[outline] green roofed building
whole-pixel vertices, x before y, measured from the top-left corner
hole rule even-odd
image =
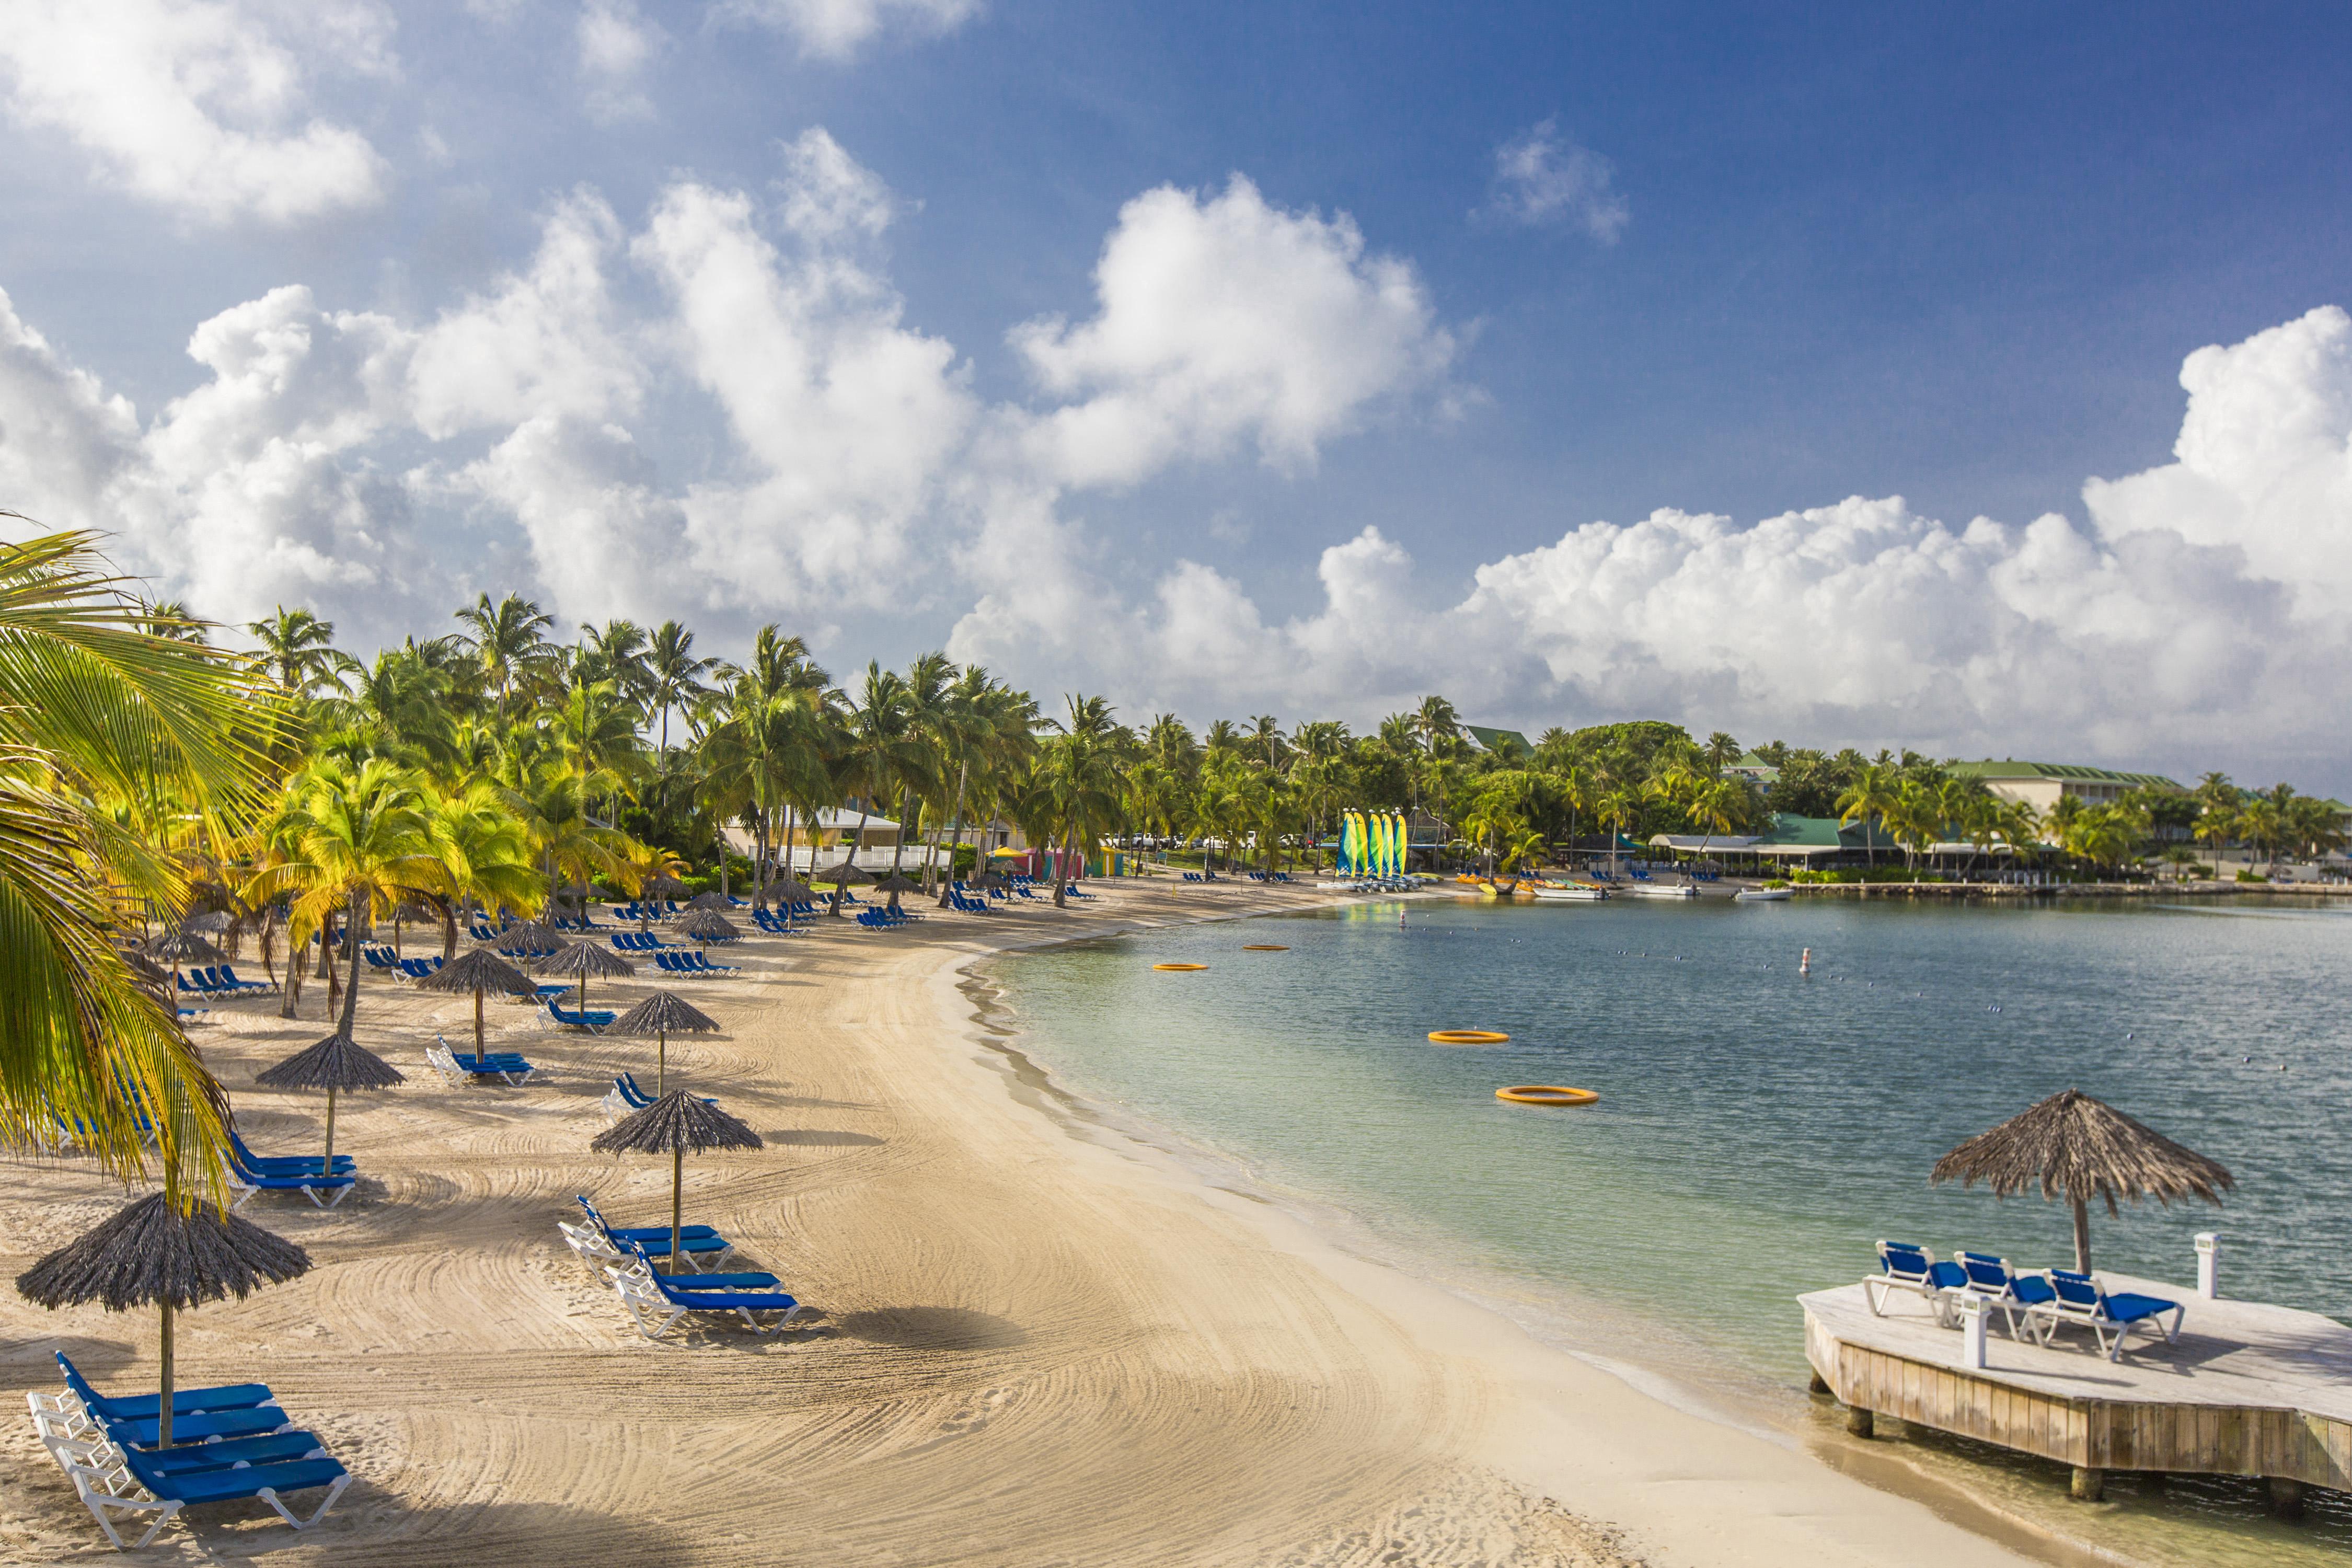
[[[1515,749],[1520,758],[1532,757],[1534,746],[1524,734],[1514,730],[1500,729],[1465,723],[1457,727],[1481,751],[1491,752],[1500,750]]]
[[[2160,774],[2119,772],[2082,765],[1990,760],[1952,764],[1947,771],[1954,777],[1980,781],[1993,795],[2027,804],[2046,815],[2062,796],[2073,796],[2088,803],[2105,803],[2140,788],[2179,789],[2178,783]]]

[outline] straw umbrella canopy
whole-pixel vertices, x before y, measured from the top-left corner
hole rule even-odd
[[[33,1264],[16,1282],[20,1296],[47,1310],[97,1301],[111,1312],[152,1305],[161,1310],[159,1447],[173,1445],[173,1313],[232,1295],[242,1299],[260,1285],[288,1282],[312,1267],[304,1249],[250,1221],[202,1204],[191,1215],[177,1214],[162,1192],[133,1201],[95,1227]]]
[[[540,973],[575,975],[579,978],[579,1006],[584,1008],[586,980],[592,975],[615,977],[634,974],[635,967],[611,948],[585,942],[575,942],[566,943],[551,956],[539,962],[536,966]]]
[[[733,940],[740,935],[740,929],[724,916],[712,910],[698,910],[688,912],[679,922],[678,931],[699,944],[709,942]]]
[[[2151,1195],[2168,1206],[2176,1198],[2198,1197],[2218,1205],[2235,1182],[2224,1165],[2164,1138],[2138,1121],[2071,1088],[2036,1104],[2010,1121],[1954,1148],[1934,1165],[1930,1184],[1957,1179],[1966,1187],[1983,1180],[1998,1198],[2037,1187],[2046,1202],[2063,1194],[2071,1202],[2077,1271],[2091,1271],[2087,1201],[2102,1196],[2111,1215],[2116,1215],[2118,1195],[2137,1201]]]
[[[889,907],[896,909],[898,905],[900,893],[919,890],[920,884],[907,877],[901,872],[894,870],[875,884],[877,891],[889,893]]]
[[[657,1065],[656,1097],[665,1092],[667,1032],[713,1033],[719,1029],[718,1023],[675,994],[660,990],[629,1010],[605,1030],[605,1034],[640,1037],[649,1033],[657,1037]]]
[[[387,1088],[405,1081],[404,1074],[358,1044],[349,1036],[338,1033],[256,1075],[256,1082],[271,1088],[327,1090],[328,1099],[325,1146],[320,1174],[331,1175],[336,1095],[340,1090],[360,1090]]]
[[[707,1149],[750,1150],[763,1147],[762,1140],[746,1123],[682,1089],[669,1092],[593,1139],[591,1149],[600,1152],[669,1153],[673,1163],[673,1217],[668,1272],[679,1273],[682,1209],[682,1160],[688,1151],[699,1154]]]
[[[835,884],[835,890],[831,900],[828,913],[839,917],[844,894],[848,887],[854,884],[870,883],[872,877],[858,868],[846,856],[839,865],[811,874],[814,879],[830,881]]]
[[[183,928],[163,933],[145,943],[145,951],[151,958],[171,960],[171,977],[175,987],[182,963],[204,965],[215,964],[223,961],[224,956],[217,947],[203,937]]]
[[[478,948],[446,964],[417,983],[418,989],[457,993],[469,991],[473,992],[476,1056],[478,1060],[484,1047],[484,993],[493,989],[509,994],[536,994],[536,985],[525,973],[487,948]]]
[[[533,921],[519,923],[496,935],[488,944],[498,952],[510,955],[556,952],[570,940],[566,935],[542,921]]]
[[[768,884],[767,891],[782,904],[814,902],[816,897],[814,889],[788,874]]]
[[[723,910],[733,907],[732,899],[713,889],[698,895],[688,901],[686,908],[690,910]]]

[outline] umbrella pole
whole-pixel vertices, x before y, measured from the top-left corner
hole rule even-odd
[[[160,1363],[161,1366],[158,1447],[167,1449],[173,1446],[173,1410],[174,1382],[173,1311],[171,1300],[165,1299],[161,1305]]]
[[[666,1030],[657,1033],[657,1099],[661,1096],[666,1074]]]
[[[669,1274],[676,1275],[680,1272],[680,1250],[682,1243],[682,1164],[683,1144],[673,1148],[673,1221],[670,1242]]]
[[[476,1057],[478,1064],[484,1049],[484,988],[477,987],[475,991],[474,1018],[476,1029]]]
[[[331,1085],[328,1090],[328,1101],[325,1152],[322,1160],[320,1173],[322,1178],[332,1175],[332,1157],[336,1089]]]
[[[2087,1275],[2091,1270],[2091,1265],[2086,1200],[2079,1194],[2073,1197],[2073,1218],[2076,1271]]]

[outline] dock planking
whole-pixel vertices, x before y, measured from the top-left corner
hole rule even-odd
[[[2352,1491],[2352,1329],[2317,1313],[2267,1304],[2201,1298],[2184,1287],[2103,1273],[2110,1291],[2135,1291],[2179,1301],[2189,1309],[2179,1341],[2137,1334],[2117,1363],[2099,1355],[2086,1329],[2063,1328],[2050,1347],[2008,1337],[1999,1311],[1990,1318],[1985,1369],[1966,1367],[1961,1331],[1938,1327],[1925,1300],[1898,1291],[1888,1296],[1885,1317],[1874,1316],[1860,1284],[1803,1295],[1808,1360],[1828,1390],[1848,1406],[2074,1466],[2077,1493],[2096,1495],[2101,1475],[2110,1469],[2269,1478],[2278,1504],[2294,1507],[2296,1483]]]

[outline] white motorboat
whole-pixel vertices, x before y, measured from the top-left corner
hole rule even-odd
[[[1601,888],[1582,885],[1562,885],[1537,884],[1530,887],[1523,886],[1538,901],[1600,901],[1609,897],[1608,892]]]
[[[1666,898],[1698,898],[1699,888],[1695,883],[1667,884],[1636,879],[1628,884],[1623,890],[1638,896]]]
[[[1735,895],[1735,901],[1785,901],[1792,899],[1792,889],[1787,887],[1770,888],[1758,886],[1739,889]]]

